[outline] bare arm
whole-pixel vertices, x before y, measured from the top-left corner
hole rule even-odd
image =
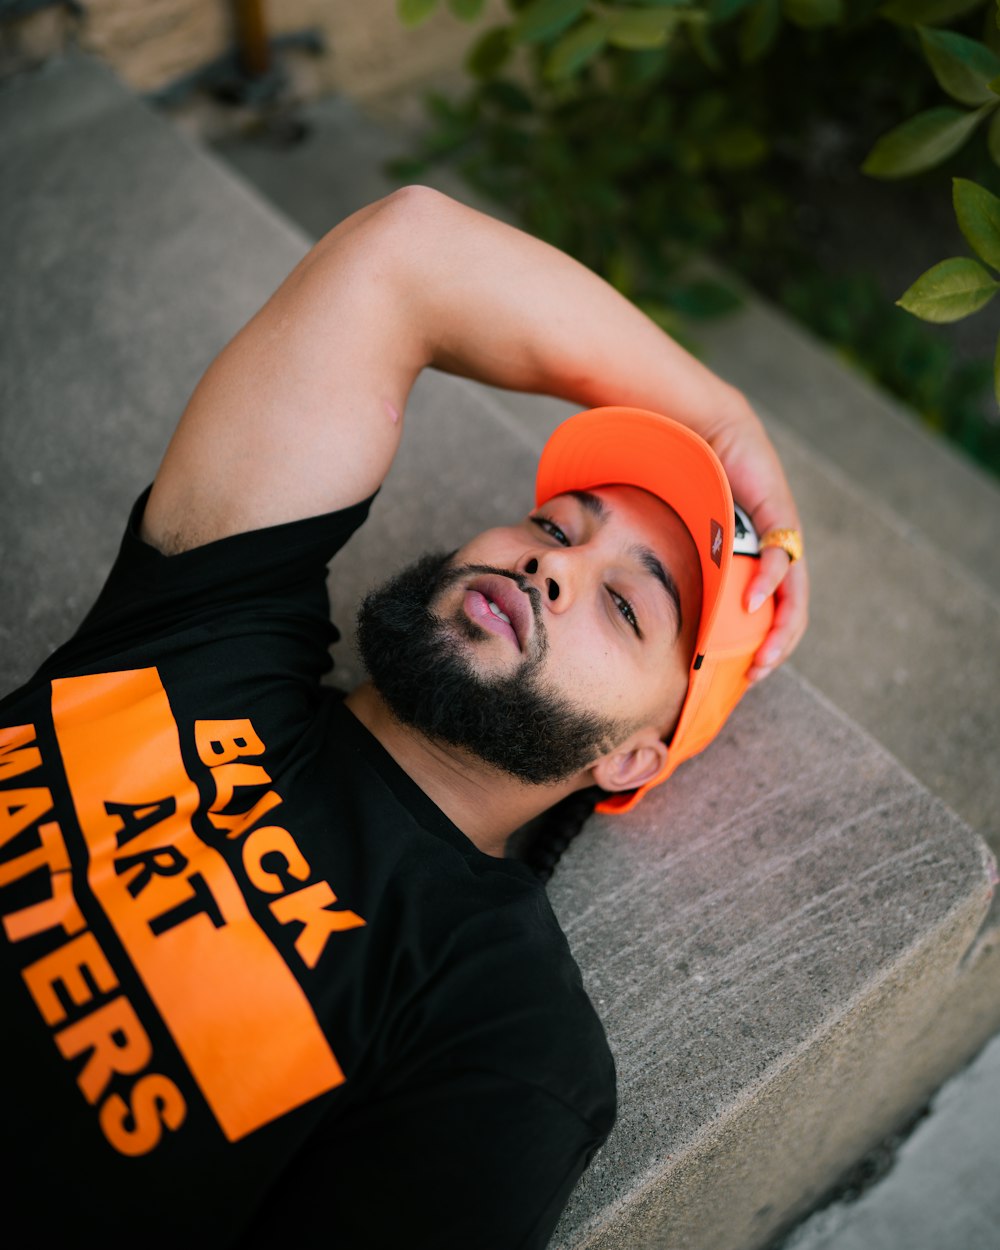
[[[666,412],[710,439],[724,461],[736,495],[759,527],[798,524],[796,508],[772,447],[744,397],[683,350],[614,289],[575,260],[535,238],[426,188],[410,186],[354,214],[323,238],[210,366],[189,402],[156,480],[144,522],[144,536],[163,550],[175,551],[239,531],[311,515],[359,501],[381,484],[398,447],[406,398],[420,371],[428,365],[505,388],[561,396],[585,407],[608,403],[636,405]],[[805,567],[797,564],[783,589],[776,626],[761,652],[774,643],[783,659],[805,627]],[[759,588],[769,593],[788,566],[783,552],[770,552],[763,562]]]

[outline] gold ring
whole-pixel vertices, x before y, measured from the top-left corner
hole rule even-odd
[[[800,531],[792,528],[772,528],[765,532],[759,539],[759,546],[761,550],[770,547],[779,547],[787,554],[792,564],[803,556],[803,545]]]

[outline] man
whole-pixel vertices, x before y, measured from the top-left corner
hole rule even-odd
[[[524,865],[503,856],[509,835],[561,801],[597,786],[608,808],[629,806],[711,737],[740,691],[788,655],[805,626],[807,588],[794,504],[774,452],[748,405],[595,276],[541,242],[422,188],[408,188],[349,217],[316,246],[198,382],[152,487],[135,505],[114,571],[79,632],[0,706],[0,897],[8,1071],[19,1073],[4,1110],[15,1170],[8,1173],[8,1211],[43,1220],[53,1245],[88,1232],[114,1244],[264,1245],[544,1247],[574,1183],[613,1123],[614,1069],[603,1032],[540,885]],[[513,389],[560,395],[593,409],[560,428],[541,459],[535,512],[408,569],[364,603],[358,638],[372,678],[342,700],[319,680],[328,666],[327,562],[364,519],[398,447],[409,389],[427,365]],[[765,538],[760,559],[735,570],[732,494]]]

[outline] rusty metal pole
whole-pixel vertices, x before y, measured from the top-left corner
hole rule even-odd
[[[269,72],[271,65],[271,54],[266,26],[263,0],[232,0],[232,6],[239,68],[243,74],[250,78],[260,78]]]

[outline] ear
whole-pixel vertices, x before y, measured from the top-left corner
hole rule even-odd
[[[615,792],[635,789],[658,774],[667,758],[668,748],[652,726],[637,731],[615,750],[600,758],[591,768],[593,782],[608,791]]]

